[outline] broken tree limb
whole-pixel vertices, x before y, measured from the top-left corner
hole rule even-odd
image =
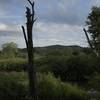
[[[31,4],[29,5],[33,5],[34,1],[33,0],[33,4],[30,0],[27,1]]]
[[[92,50],[94,49],[90,41],[89,37],[85,28],[83,28],[83,30],[87,39],[87,41]]]
[[[25,41],[27,47],[28,49],[28,43],[26,34],[24,26],[22,26],[23,33]]]
[[[31,16],[32,14],[32,19],[31,17],[33,24],[34,22],[34,17],[35,13],[34,8],[34,4],[35,4],[33,0],[33,4],[30,0],[27,1],[30,3],[32,11]]]
[[[98,54],[96,50],[93,46],[90,40],[87,32],[85,28],[83,28],[83,30],[87,39],[87,41],[90,47],[95,54],[97,57],[98,55]]]

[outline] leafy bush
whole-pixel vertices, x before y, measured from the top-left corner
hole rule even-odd
[[[71,84],[61,82],[59,79],[53,78],[55,77],[51,74],[45,75],[47,74],[43,74],[41,75],[40,73],[39,86],[39,96],[40,100],[89,100],[89,98],[86,92],[78,87],[77,86],[69,85]]]
[[[18,52],[18,48],[16,43],[12,42],[8,43],[6,43],[2,45],[2,52],[1,53],[3,58],[15,58],[17,56]]]
[[[100,69],[99,66],[100,68],[99,58],[94,57],[92,56],[80,55],[67,57],[63,55],[64,56],[55,56],[51,55],[53,56],[47,56],[43,58],[35,59],[35,63],[34,63],[38,72],[46,72],[46,73],[50,72],[54,74],[57,78],[59,77],[64,81],[68,81],[78,83],[83,83],[81,84],[87,83],[88,79],[89,81],[91,76],[94,72],[96,72],[100,73]],[[18,58],[14,58],[16,59],[11,59],[5,60],[7,59],[1,60],[0,61],[0,71],[15,71],[19,72],[27,69],[27,61],[24,59]]]
[[[45,58],[40,59],[37,61],[36,62],[37,70],[41,72],[46,72],[46,73],[50,72],[55,74],[54,75],[57,77],[59,77],[62,79],[60,80],[67,81],[68,81],[80,83],[86,82],[88,81],[90,77],[93,72],[98,71],[98,68],[96,64],[98,63],[96,59],[96,58],[91,57],[91,56],[82,55],[78,55],[76,56],[72,56],[68,57],[64,56],[49,56]]]
[[[6,73],[2,72],[1,74],[0,72],[0,100],[25,100],[25,97],[28,92],[27,93],[27,89],[25,85],[26,83],[24,79],[26,79],[25,76],[25,74],[23,73],[15,73],[17,72],[9,73],[10,74]]]
[[[63,83],[59,80],[55,78],[54,77],[52,74],[40,74],[39,72],[38,77],[38,90],[39,100],[89,100],[88,97],[87,93],[83,90],[76,86],[71,85],[67,83]],[[28,85],[27,74],[22,72],[12,72],[10,73],[0,73],[0,100],[33,100],[29,97],[28,92]]]
[[[88,84],[89,82],[90,89],[92,87],[94,89],[100,91],[100,74],[99,73],[95,73],[90,77],[93,77],[89,80]]]

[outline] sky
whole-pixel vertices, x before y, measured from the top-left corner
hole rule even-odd
[[[91,12],[91,8],[94,6],[100,6],[100,0],[34,0],[35,2],[35,16],[37,19],[37,20],[34,25],[33,30],[33,40],[34,46],[39,46],[58,45],[77,45],[85,47],[88,46],[86,38],[84,34],[83,29],[85,26],[85,22],[89,13]],[[17,43],[20,48],[24,48],[25,47],[25,43],[22,32],[21,25],[24,25],[24,27],[26,22],[25,13],[25,6],[29,6],[27,0],[0,0],[0,46],[1,48],[2,44],[9,42],[13,42]]]

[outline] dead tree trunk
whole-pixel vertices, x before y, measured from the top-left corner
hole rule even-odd
[[[38,100],[37,91],[36,80],[37,82],[36,77],[36,73],[34,65],[34,51],[33,44],[33,40],[32,36],[33,38],[32,33],[33,25],[36,20],[34,17],[35,16],[34,9],[34,0],[33,3],[29,0],[28,1],[30,4],[32,8],[31,10],[29,7],[26,7],[26,13],[27,23],[26,24],[27,34],[26,34],[24,26],[22,26],[23,33],[27,48],[28,56],[28,69],[29,83],[29,87],[30,95],[33,99],[34,100]]]

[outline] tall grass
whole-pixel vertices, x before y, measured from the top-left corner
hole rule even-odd
[[[67,83],[63,83],[58,79],[57,79],[51,74],[40,74],[40,73],[36,76],[38,76],[38,90],[39,100],[89,100],[87,93],[83,90],[76,86],[71,85]],[[6,73],[1,72],[3,73],[0,73],[0,100],[30,100],[30,98],[28,94],[28,81],[27,74],[23,72],[13,72],[9,73],[5,72]]]
[[[16,58],[12,59],[4,59],[0,60],[0,71],[15,71],[19,72],[27,69],[27,61],[25,59],[19,58]]]

